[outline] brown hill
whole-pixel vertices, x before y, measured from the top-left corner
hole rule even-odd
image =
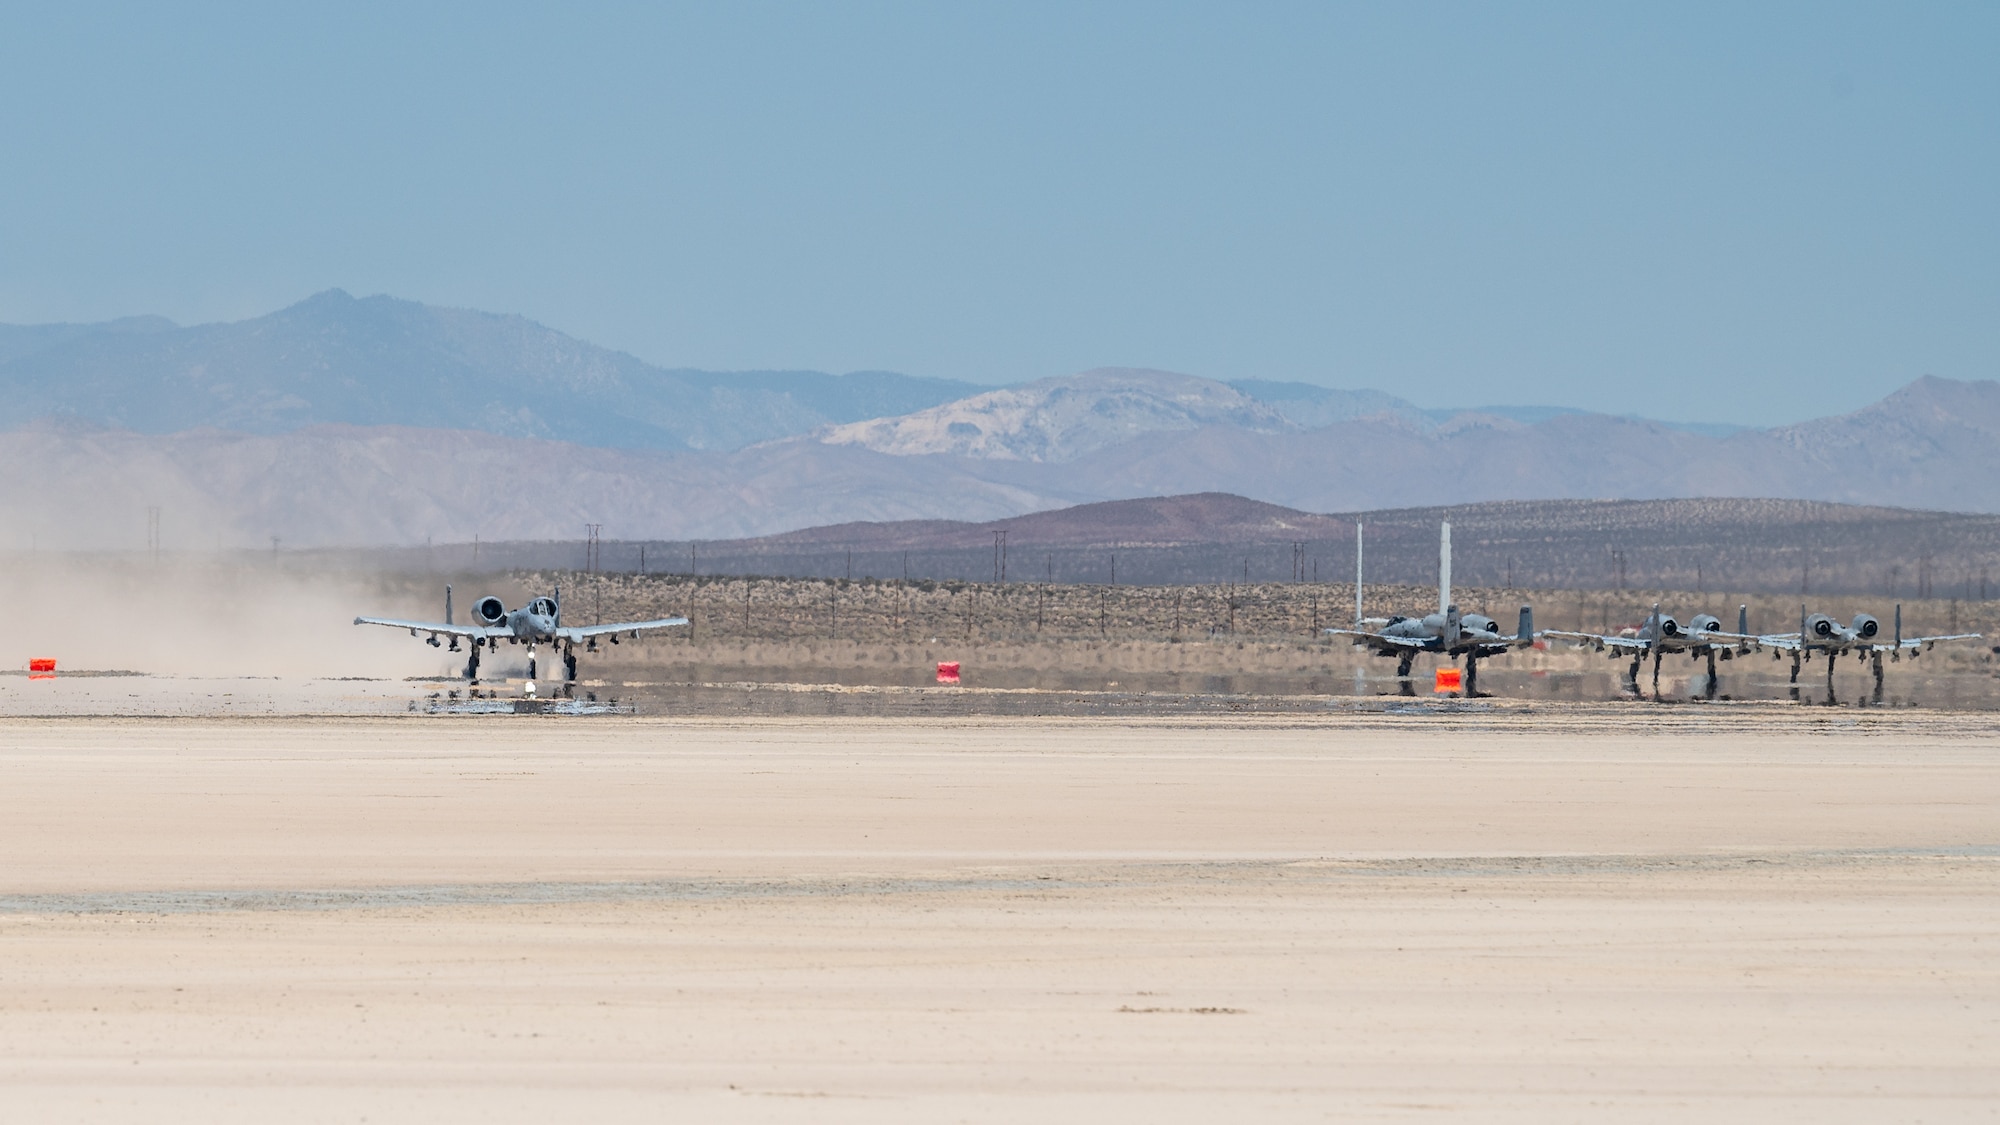
[[[1771,499],[1504,502],[1319,516],[1221,493],[1099,503],[987,522],[933,520],[842,524],[746,540],[607,542],[601,548],[601,566],[614,571],[993,581],[1003,573],[1012,581],[1163,584],[1310,581],[1345,583],[1353,573],[1354,525],[1365,523],[1370,583],[1430,584],[1436,581],[1438,524],[1454,523],[1454,576],[1460,585],[1522,589],[1643,589],[1785,594],[1847,594],[1978,599],[2000,596],[2000,517]],[[569,542],[485,544],[481,564],[487,567],[568,568],[583,564],[582,545]],[[466,566],[473,560],[463,546],[377,559],[398,566]]]

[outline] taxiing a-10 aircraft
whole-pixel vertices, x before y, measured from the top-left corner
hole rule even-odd
[[[553,597],[537,597],[521,608],[509,611],[498,597],[489,595],[476,600],[471,610],[476,624],[460,625],[452,621],[451,587],[446,587],[445,622],[439,623],[356,616],[353,623],[408,628],[413,637],[427,632],[429,645],[439,646],[441,637],[449,638],[449,651],[459,651],[461,639],[471,642],[465,678],[477,684],[481,648],[494,649],[502,642],[527,645],[529,691],[537,674],[536,646],[542,642],[560,646],[567,683],[577,679],[576,643],[584,642],[586,652],[596,652],[600,637],[617,645],[624,634],[636,639],[641,632],[687,625],[690,619],[684,617],[567,627],[561,622],[561,592],[558,584]]]

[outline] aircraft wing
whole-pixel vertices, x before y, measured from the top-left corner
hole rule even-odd
[[[1696,635],[1700,638],[1698,643],[1707,644],[1713,644],[1717,642],[1727,642],[1736,644],[1740,646],[1753,646],[1762,642],[1765,638],[1754,635],[1712,631]]]
[[[1982,639],[1982,634],[1973,633],[1911,638],[1905,638],[1898,643],[1876,644],[1871,647],[1886,651],[1910,651],[1920,649],[1938,642],[1949,641]]]
[[[1481,639],[1476,637],[1464,639],[1446,650],[1454,654],[1475,650],[1488,654],[1508,651],[1532,644],[1534,636],[1524,638],[1500,636]]]
[[[625,633],[631,633],[689,625],[689,619],[685,617],[673,617],[642,622],[609,623],[589,626],[565,626],[558,629],[557,633],[560,639],[574,641]]]
[[[1429,638],[1394,636],[1363,630],[1328,628],[1322,631],[1330,635],[1346,635],[1369,643],[1396,648],[1407,648],[1427,651],[1437,647],[1437,638]]]
[[[1582,645],[1598,646],[1638,651],[1643,651],[1649,648],[1649,642],[1635,637],[1609,636],[1567,631],[1548,630],[1543,632],[1542,636],[1558,638]]]
[[[490,636],[508,636],[507,630],[476,626],[365,617],[355,617],[354,624],[358,625],[367,624],[409,629],[415,635],[420,632],[482,640]]]
[[[1801,634],[1797,633],[1762,635],[1757,637],[1755,643],[1760,646],[1773,648],[1783,651],[1794,651],[1801,648]]]

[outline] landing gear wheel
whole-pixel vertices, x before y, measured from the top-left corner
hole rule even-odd
[[[563,656],[563,660],[565,672],[565,681],[573,683],[577,678],[577,659],[574,653],[566,651]]]
[[[1414,652],[1406,650],[1400,654],[1398,667],[1399,693],[1406,696],[1414,696],[1415,692],[1411,679],[1411,670],[1414,658]]]

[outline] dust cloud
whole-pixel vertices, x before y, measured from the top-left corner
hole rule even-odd
[[[289,570],[275,564],[257,565],[237,556],[193,556],[156,562],[116,556],[44,555],[0,563],[8,625],[0,669],[25,669],[30,658],[55,657],[60,672],[120,670],[181,677],[389,677],[457,675],[465,656],[432,647],[400,630],[352,625],[357,614],[442,621],[444,577]],[[517,605],[522,595],[504,580],[486,580],[477,590],[461,585],[456,594],[460,622],[474,597],[492,592]]]

